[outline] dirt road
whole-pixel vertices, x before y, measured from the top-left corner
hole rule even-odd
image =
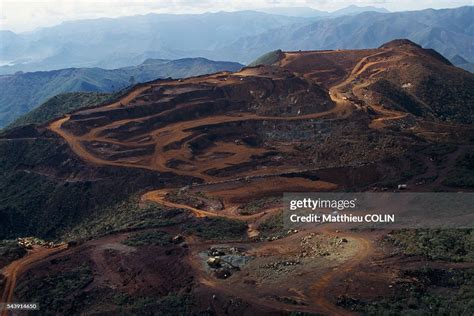
[[[154,170],[164,172],[172,172],[179,175],[192,176],[200,178],[206,181],[211,181],[217,178],[206,174],[206,171],[212,168],[222,167],[239,162],[248,161],[253,155],[265,153],[267,150],[226,143],[216,143],[213,152],[225,152],[231,154],[230,156],[216,160],[199,161],[189,156],[187,145],[190,140],[185,141],[178,149],[169,150],[165,150],[166,146],[179,142],[193,134],[190,130],[203,126],[220,125],[218,124],[254,120],[265,121],[275,121],[286,120],[290,121],[301,120],[315,119],[330,115],[340,110],[340,108],[335,108],[331,110],[319,113],[304,115],[296,117],[283,117],[261,116],[251,113],[242,113],[238,116],[216,116],[171,124],[163,128],[157,130],[151,133],[153,141],[156,146],[149,163],[133,163],[125,161],[112,161],[103,159],[93,154],[85,148],[83,142],[100,141],[105,143],[118,144],[126,146],[135,145],[128,143],[110,142],[110,140],[101,138],[94,136],[100,132],[94,129],[88,134],[81,136],[77,136],[70,133],[60,127],[71,118],[66,116],[51,123],[48,128],[66,140],[73,152],[85,161],[98,165],[118,166]],[[167,164],[170,160],[177,157],[183,162],[193,166],[192,168],[185,170],[169,167]],[[101,131],[108,126],[102,126]],[[122,121],[123,125],[129,121]],[[140,143],[145,146],[148,143]]]
[[[198,159],[190,154],[187,144],[193,139],[193,129],[226,123],[254,120],[264,120],[268,121],[320,119],[333,114],[353,111],[358,108],[350,101],[345,96],[353,81],[365,71],[379,62],[369,60],[382,54],[375,54],[360,60],[347,78],[329,89],[331,98],[335,102],[336,106],[329,110],[324,112],[292,117],[284,117],[262,116],[252,113],[240,113],[234,116],[226,115],[199,118],[170,124],[139,137],[134,137],[135,141],[130,142],[113,140],[98,136],[108,128],[115,128],[133,121],[138,124],[141,119],[115,121],[99,127],[93,128],[85,135],[77,136],[63,129],[62,125],[69,120],[71,116],[66,116],[51,123],[48,128],[63,138],[69,145],[73,152],[86,162],[98,165],[108,165],[122,167],[141,168],[163,172],[172,172],[178,175],[198,177],[208,182],[216,179],[205,172],[212,168],[222,168],[237,163],[250,160],[252,156],[265,153],[265,149],[220,142],[216,142],[213,147],[213,151],[229,153],[228,157],[221,157],[217,160]],[[352,241],[358,250],[357,254],[346,263],[335,269],[328,272],[314,283],[311,291],[314,298],[314,306],[308,309],[326,313],[330,315],[346,315],[347,311],[335,305],[330,298],[329,290],[341,277],[352,272],[357,266],[371,255],[373,248],[371,241],[363,236],[355,233],[344,233],[343,235]],[[253,237],[258,235],[258,224],[263,216],[268,216],[268,212],[260,212],[256,214],[243,216],[226,209],[216,212],[202,210],[183,204],[172,202],[165,198],[170,189],[148,191],[141,198],[142,202],[151,201],[172,208],[183,208],[189,210],[197,217],[218,216],[246,221],[249,225],[248,236]],[[142,144],[154,144],[154,152],[146,162],[141,161],[119,160],[111,161],[100,157],[85,147],[84,142],[98,141],[118,145],[133,146],[138,144],[137,139],[144,139],[146,135],[148,140],[138,142]],[[127,105],[137,96],[150,87],[142,87],[126,96],[121,100],[106,107],[114,107]],[[178,158],[185,167],[178,168],[169,166],[169,162]],[[390,111],[380,111],[381,115],[389,117],[384,119],[395,119],[397,114]],[[282,172],[281,167],[265,170],[266,174]],[[329,230],[324,230],[324,234],[333,235]],[[176,147],[168,148],[170,144],[180,144]],[[14,288],[14,284],[8,286]]]
[[[114,120],[91,127],[84,135],[75,135],[62,126],[71,119],[70,114],[53,122],[47,127],[67,141],[72,151],[85,161],[97,165],[148,169],[161,172],[171,172],[179,175],[200,178],[207,182],[235,178],[235,175],[217,177],[208,172],[251,161],[255,157],[267,154],[270,150],[266,148],[245,145],[232,142],[215,141],[206,154],[196,155],[190,149],[194,140],[204,134],[194,134],[196,130],[206,130],[222,124],[252,121],[300,121],[325,118],[333,115],[346,116],[361,107],[348,99],[348,95],[352,95],[354,91],[367,84],[368,80],[359,80],[363,77],[371,78],[376,73],[384,71],[388,60],[393,61],[389,57],[391,50],[381,51],[361,58],[346,77],[329,88],[329,94],[335,106],[323,112],[292,116],[268,116],[242,112],[229,115],[206,116],[170,123],[153,130],[144,132],[131,138],[119,140],[108,134],[121,129],[134,129],[133,125],[147,124],[148,120],[160,117],[170,110],[147,116]],[[145,91],[161,84],[157,83],[139,87],[115,103],[90,110],[100,112],[107,109],[127,106]],[[377,128],[383,127],[383,122],[403,118],[406,114],[380,108],[376,109],[380,116],[373,121],[370,127]],[[263,172],[267,174],[281,172],[292,167],[280,165],[276,167],[269,166],[264,170],[252,170],[252,176]],[[152,153],[121,157],[120,153],[144,148],[144,146],[153,146]],[[187,79],[191,84],[210,84],[213,76]],[[111,159],[104,155],[106,147],[118,148],[118,157]],[[249,72],[253,76],[259,75],[246,68],[242,73],[237,73],[226,81],[226,85]],[[194,99],[187,103],[184,99],[177,108],[193,105]],[[99,150],[91,149],[88,144],[101,143]],[[291,150],[291,146],[287,148],[283,146],[278,151],[283,152]],[[176,83],[176,87],[180,85],[190,83]],[[224,83],[213,83],[219,85]]]
[[[318,230],[328,236],[341,236],[350,240],[357,249],[356,255],[350,258],[349,261],[344,263],[340,266],[325,273],[323,277],[319,278],[312,287],[312,294],[314,298],[314,307],[309,309],[329,315],[352,315],[348,311],[335,305],[331,299],[330,290],[340,278],[351,273],[360,264],[367,260],[373,252],[373,246],[371,241],[360,234],[347,232],[340,233],[336,233],[326,227]],[[245,219],[250,222],[248,232],[250,238],[258,235],[256,222],[263,214],[267,214],[268,211],[248,216],[242,216],[230,215],[224,211],[220,211],[220,215],[213,212],[204,211],[191,207],[185,204],[174,203],[166,200],[166,194],[169,190],[158,190],[147,193],[142,197],[142,201],[150,201],[174,208],[182,208],[187,209],[194,213],[197,217],[210,216],[218,216],[240,220]],[[215,282],[205,276],[201,276],[202,281],[209,286],[216,287]],[[284,240],[279,241],[284,243]]]
[[[313,287],[315,300],[316,305],[325,313],[328,315],[351,315],[352,313],[334,304],[330,296],[330,290],[340,278],[350,274],[358,267],[358,265],[366,261],[374,251],[372,242],[361,235],[353,233],[345,232],[340,234],[336,234],[325,227],[322,231],[327,235],[338,235],[351,240],[357,245],[357,254],[347,262],[327,273],[315,283]]]
[[[277,209],[267,210],[255,214],[249,215],[241,215],[233,214],[233,208],[229,210],[227,209],[221,210],[217,212],[206,211],[195,208],[185,204],[181,204],[172,202],[166,199],[167,193],[171,191],[168,189],[161,190],[157,190],[148,192],[144,194],[141,198],[141,202],[154,202],[168,207],[185,209],[191,211],[195,216],[199,218],[206,217],[221,217],[236,220],[242,220],[249,223],[248,226],[248,237],[253,238],[259,235],[259,233],[254,223],[263,217],[267,217],[278,210]]]
[[[1,303],[11,303],[13,299],[14,292],[17,282],[18,278],[25,272],[34,264],[44,259],[65,249],[66,245],[62,245],[54,248],[48,248],[39,246],[35,246],[32,250],[29,250],[27,254],[22,258],[13,262],[4,268],[3,268],[1,272],[5,277],[5,284],[3,292],[1,298]],[[8,316],[8,311],[3,309],[1,316]]]

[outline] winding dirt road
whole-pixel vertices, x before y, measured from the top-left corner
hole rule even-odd
[[[36,246],[27,253],[24,257],[13,262],[1,270],[1,272],[5,278],[5,283],[3,291],[1,298],[1,303],[11,303],[13,298],[14,292],[17,282],[18,278],[25,272],[34,264],[43,260],[48,257],[61,251],[65,249],[67,245],[62,245],[57,247],[51,248]],[[8,316],[9,313],[8,310],[3,310],[0,316]]]
[[[145,124],[146,120],[169,111],[143,117],[115,120],[93,127],[82,135],[75,135],[62,126],[71,119],[70,115],[51,122],[48,128],[66,140],[72,151],[82,159],[92,164],[119,167],[139,168],[162,172],[171,172],[179,175],[199,178],[207,182],[233,178],[233,176],[215,177],[207,171],[220,169],[237,164],[251,161],[253,157],[267,153],[268,149],[248,146],[231,142],[215,142],[207,155],[195,156],[189,149],[189,144],[197,137],[192,130],[211,128],[223,124],[250,121],[301,121],[315,119],[322,119],[332,115],[345,116],[360,108],[345,96],[368,83],[363,83],[359,79],[367,72],[374,71],[379,72],[384,71],[387,61],[386,55],[390,55],[391,50],[381,51],[361,58],[345,78],[329,88],[329,96],[335,105],[331,109],[321,112],[287,117],[277,116],[264,116],[253,113],[239,113],[235,115],[223,115],[209,116],[176,122],[157,129],[126,140],[117,140],[112,137],[106,137],[107,133],[128,124]],[[102,151],[95,152],[85,144],[101,143],[102,149],[106,146],[117,146],[128,150],[132,150],[146,146],[154,146],[153,152],[148,155],[125,158],[109,159],[103,157]],[[128,105],[144,92],[161,84],[150,84],[137,88],[116,102],[90,111],[123,107]],[[380,108],[376,111],[382,116],[375,119],[369,127],[379,128],[385,120],[394,120],[403,118],[406,114]],[[244,76],[259,76],[251,69],[246,69],[229,78],[226,84],[233,81],[240,82],[237,78]],[[279,165],[276,169],[271,167],[263,171],[256,170],[252,171],[252,176],[264,172],[268,174],[273,172],[280,173],[287,167]],[[190,78],[189,83],[194,84],[209,84],[214,77],[206,78]],[[290,149],[281,147],[280,151],[284,152]],[[181,84],[188,83],[176,83],[175,90]],[[373,74],[365,75],[370,79]]]
[[[141,168],[163,172],[172,172],[178,175],[192,176],[200,178],[208,182],[216,179],[205,172],[211,168],[222,167],[235,163],[249,160],[252,155],[264,153],[261,149],[226,143],[216,143],[214,150],[234,154],[215,161],[199,161],[190,156],[186,149],[186,145],[192,135],[191,130],[200,127],[235,122],[253,120],[292,120],[304,120],[321,118],[346,111],[352,111],[359,108],[345,97],[353,81],[370,68],[384,61],[369,61],[387,52],[383,52],[368,56],[360,60],[349,75],[341,82],[333,86],[329,90],[331,99],[336,104],[332,109],[319,113],[290,117],[261,116],[251,113],[240,113],[235,116],[220,115],[173,123],[152,132],[148,135],[150,139],[140,144],[155,144],[155,150],[148,163],[120,160],[114,161],[106,160],[93,153],[85,147],[84,143],[94,141],[127,146],[131,144],[105,138],[98,135],[104,130],[134,121],[140,123],[140,119],[116,121],[94,129],[79,137],[62,128],[63,124],[71,119],[69,115],[52,122],[48,128],[63,138],[75,154],[85,161],[91,164],[124,167]],[[314,299],[315,310],[332,315],[346,315],[347,311],[335,305],[330,299],[328,290],[339,279],[352,271],[372,254],[373,248],[371,241],[355,233],[344,233],[358,246],[358,252],[349,262],[327,273],[314,284],[312,288]],[[155,202],[173,208],[183,208],[192,212],[196,217],[220,216],[232,219],[244,220],[249,223],[248,236],[253,237],[258,236],[257,223],[267,212],[244,216],[236,214],[229,210],[218,211],[219,213],[201,210],[184,204],[175,203],[165,199],[169,189],[146,192],[140,200]],[[119,101],[104,107],[109,108],[125,106],[143,92],[152,87],[151,85],[142,87],[133,91]],[[42,255],[29,255],[23,263],[19,262],[17,266],[16,274],[30,264],[43,258],[49,254],[44,252]],[[386,119],[396,119],[404,117],[393,111],[384,111],[379,112],[386,117],[376,119],[376,125]],[[192,166],[186,169],[170,167],[167,163],[175,157]],[[7,299],[11,299],[12,293],[15,283],[10,281]],[[164,149],[172,143],[181,143],[180,147],[176,149]],[[333,235],[330,231],[324,230],[325,235]]]
[[[235,122],[254,120],[280,121],[285,120],[289,121],[315,119],[324,117],[333,114],[340,110],[339,106],[328,111],[294,117],[283,117],[261,116],[251,113],[242,113],[238,116],[214,116],[190,121],[178,122],[157,130],[152,133],[153,141],[148,143],[142,143],[142,145],[151,144],[156,144],[155,150],[150,163],[146,164],[142,163],[134,163],[123,161],[112,161],[103,159],[93,154],[85,148],[83,142],[98,141],[106,143],[114,143],[107,139],[94,136],[100,132],[94,130],[87,134],[82,136],[77,136],[72,134],[61,128],[64,123],[70,119],[69,115],[62,118],[51,123],[48,128],[65,139],[68,144],[74,153],[87,162],[98,165],[140,168],[163,172],[172,172],[178,175],[198,177],[206,181],[216,180],[216,178],[205,173],[211,168],[222,167],[235,163],[246,161],[253,155],[264,153],[266,150],[256,148],[252,148],[226,143],[216,143],[215,152],[227,152],[232,153],[232,156],[210,162],[206,161],[191,160],[191,158],[186,150],[186,146],[189,141],[183,142],[179,149],[173,150],[165,150],[166,146],[183,140],[192,135],[191,129],[203,126],[209,126]],[[183,170],[169,167],[167,164],[170,160],[177,157],[185,163],[192,164],[193,169]],[[107,126],[99,128],[102,130],[107,128]],[[122,145],[128,145],[125,143],[118,143]]]
[[[264,217],[268,217],[280,210],[276,208],[270,210],[266,210],[252,215],[238,215],[233,212],[235,208],[231,206],[230,209],[224,209],[217,212],[206,211],[195,208],[185,204],[174,203],[166,199],[167,194],[171,191],[168,189],[161,190],[157,190],[148,192],[141,196],[141,202],[152,202],[172,208],[178,208],[189,210],[198,218],[207,217],[221,217],[236,220],[242,220],[248,223],[248,237],[253,238],[258,236],[259,232],[254,223]]]
[[[373,254],[374,250],[372,242],[360,235],[354,233],[344,232],[343,237],[350,239],[357,244],[357,254],[347,262],[327,273],[315,283],[313,287],[316,305],[324,312],[330,315],[351,315],[352,313],[334,304],[334,303],[331,299],[329,290],[337,280],[349,274],[357,268],[360,264],[364,262]],[[326,228],[322,230],[326,235],[337,235]]]
[[[334,304],[331,298],[329,291],[336,282],[346,275],[348,275],[362,263],[366,261],[372,254],[374,250],[372,242],[360,234],[350,232],[336,233],[323,225],[322,229],[318,228],[314,230],[320,232],[328,236],[342,236],[350,240],[357,248],[356,255],[350,258],[349,261],[330,271],[325,273],[323,277],[319,278],[314,284],[312,288],[312,294],[314,298],[314,306],[304,310],[309,311],[323,312],[328,315],[351,315],[352,313]],[[279,211],[279,208],[263,211],[259,213],[247,216],[231,215],[224,210],[219,212],[219,214],[212,212],[200,210],[185,204],[171,202],[166,199],[166,194],[170,191],[165,189],[149,192],[142,196],[142,202],[155,202],[162,205],[173,208],[181,208],[189,210],[198,217],[213,216],[218,216],[233,219],[246,220],[249,224],[248,237],[253,237],[258,235],[258,231],[255,224],[257,220],[265,216],[271,215],[271,212]],[[216,287],[216,285],[212,280],[205,276],[201,276],[201,280],[208,286]],[[284,305],[279,308],[286,309]],[[252,300],[254,299],[248,296],[248,299]],[[200,267],[193,265],[198,269]]]

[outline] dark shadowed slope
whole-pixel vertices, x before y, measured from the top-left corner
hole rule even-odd
[[[62,93],[51,98],[33,110],[21,116],[9,125],[7,128],[11,128],[24,125],[33,124],[42,124],[54,118],[75,110],[79,108],[97,105],[111,99],[114,94],[108,93],[86,92],[71,92],[69,93]]]
[[[3,301],[39,302],[48,312],[69,314],[134,313],[200,314],[204,311],[235,315],[254,315],[299,312],[343,315],[355,310],[362,313],[382,296],[395,300],[394,289],[406,294],[407,285],[417,285],[420,279],[399,277],[406,264],[426,268],[427,261],[416,256],[400,258],[380,240],[382,230],[338,230],[336,226],[317,225],[290,232],[282,223],[282,192],[334,191],[396,191],[398,183],[407,183],[410,190],[426,192],[472,190],[473,167],[470,161],[473,145],[472,110],[472,85],[474,75],[452,66],[443,56],[406,40],[395,40],[376,49],[320,51],[282,51],[266,60],[267,65],[176,80],[156,80],[138,85],[117,99],[94,107],[80,109],[39,126],[30,125],[9,130],[0,135],[0,239],[29,235],[78,241],[57,255],[45,258],[48,248],[32,249],[24,259],[6,266]],[[221,246],[234,249],[221,253],[248,257],[225,276],[206,263]],[[461,235],[456,234],[445,241],[454,252],[465,256],[463,241],[452,243]],[[459,311],[468,304],[469,297],[448,308],[435,306],[435,315],[447,310]],[[445,246],[430,236],[431,249]],[[430,305],[420,307],[419,314],[434,310]],[[185,293],[192,299],[180,300],[174,293]],[[339,304],[346,293],[351,305]],[[421,283],[420,293],[429,293],[430,289]],[[443,264],[446,271],[460,266]],[[414,240],[427,240],[415,234]]]
[[[44,72],[38,72],[0,76],[0,128],[11,122],[20,115],[29,111],[55,95],[66,92],[114,92],[136,83],[149,81],[154,79],[171,77],[179,78],[217,72],[225,70],[230,71],[237,71],[243,66],[238,63],[215,61],[202,58],[188,58],[176,60],[163,60],[149,59],[140,65],[111,70],[96,68],[73,68]]]

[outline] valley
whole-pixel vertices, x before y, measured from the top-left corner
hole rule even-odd
[[[204,58],[184,58],[176,60],[156,59],[147,59],[139,65],[124,67],[116,69],[88,68],[70,68],[47,71],[41,71],[0,75],[0,84],[2,88],[0,95],[0,127],[15,125],[24,125],[24,120],[21,116],[47,102],[51,102],[51,98],[64,93],[88,93],[91,97],[95,96],[99,105],[107,102],[107,96],[119,95],[135,84],[158,78],[166,78],[170,77],[177,78],[193,76],[226,70],[233,71],[240,69],[243,65],[237,63],[212,61]],[[88,99],[82,101],[85,107]],[[76,99],[81,99],[80,95],[76,95]],[[22,119],[17,121],[18,116]]]

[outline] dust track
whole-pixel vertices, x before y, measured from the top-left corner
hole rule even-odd
[[[18,278],[25,272],[34,264],[41,261],[50,256],[63,250],[67,247],[63,245],[58,247],[52,248],[48,248],[37,246],[31,250],[22,258],[13,262],[3,269],[2,268],[2,273],[5,277],[5,284],[4,289],[2,295],[1,303],[11,303],[13,299],[14,293]],[[8,310],[3,310],[1,316],[8,316],[9,314]]]
[[[343,236],[356,242],[358,251],[354,257],[350,258],[349,262],[344,263],[340,266],[327,273],[315,283],[313,287],[316,305],[325,313],[329,315],[353,315],[350,312],[334,304],[331,300],[330,293],[329,291],[336,281],[349,274],[357,268],[359,264],[363,263],[373,254],[374,250],[372,242],[360,235],[352,233],[344,232]],[[335,235],[333,232],[323,228],[323,232],[328,235]]]
[[[215,177],[209,175],[205,172],[213,167],[223,167],[238,162],[249,160],[252,155],[263,152],[253,148],[244,148],[224,143],[215,143],[217,149],[234,154],[217,162],[204,163],[191,158],[186,150],[186,145],[191,135],[191,130],[201,127],[234,122],[254,120],[280,121],[285,120],[292,121],[314,119],[320,119],[330,115],[348,113],[360,109],[344,96],[348,89],[355,88],[350,84],[371,67],[384,65],[381,61],[370,61],[370,59],[386,53],[386,52],[366,56],[360,60],[345,79],[329,88],[331,100],[336,104],[333,108],[325,112],[291,117],[260,116],[252,113],[240,113],[236,116],[220,115],[173,123],[151,132],[149,144],[155,144],[154,152],[148,163],[106,160],[91,152],[84,146],[84,142],[97,141],[121,144],[120,142],[102,138],[98,136],[104,130],[131,122],[139,122],[139,119],[118,121],[93,129],[84,135],[78,136],[67,131],[61,126],[71,119],[68,115],[49,124],[48,128],[60,136],[66,141],[73,152],[86,162],[93,164],[132,168],[140,168],[164,172],[172,172],[178,175],[198,177],[207,182],[214,181]],[[348,233],[344,234],[355,243],[359,250],[355,256],[342,266],[328,272],[312,286],[312,292],[314,296],[314,306],[307,309],[334,315],[345,315],[349,312],[333,304],[329,295],[329,289],[342,277],[352,272],[358,265],[366,260],[373,253],[373,247],[371,241],[362,235]],[[166,194],[171,190],[155,190],[146,193],[141,197],[142,202],[155,202],[173,208],[183,208],[189,210],[197,217],[218,216],[234,219],[243,220],[249,223],[248,236],[253,237],[258,236],[257,223],[266,213],[261,213],[245,216],[235,214],[228,210],[224,210],[219,213],[201,210],[184,204],[175,203],[166,199]],[[104,107],[109,108],[125,106],[144,91],[152,87],[151,85],[142,87],[130,93],[119,101]],[[376,119],[370,127],[379,128],[383,121],[404,118],[402,114],[380,108],[379,113],[384,116]],[[193,168],[185,169],[173,168],[166,164],[172,159],[177,157],[186,163],[192,164]],[[44,256],[33,257],[27,256],[31,258],[18,266],[27,268],[29,263],[41,260]],[[183,143],[179,148],[171,150],[165,150],[166,145],[179,142]],[[268,174],[274,173],[282,173],[281,169],[271,169],[264,171]],[[10,283],[9,288],[9,300],[15,283]],[[332,235],[328,230],[324,230],[325,234]],[[382,72],[383,68],[376,71]]]

